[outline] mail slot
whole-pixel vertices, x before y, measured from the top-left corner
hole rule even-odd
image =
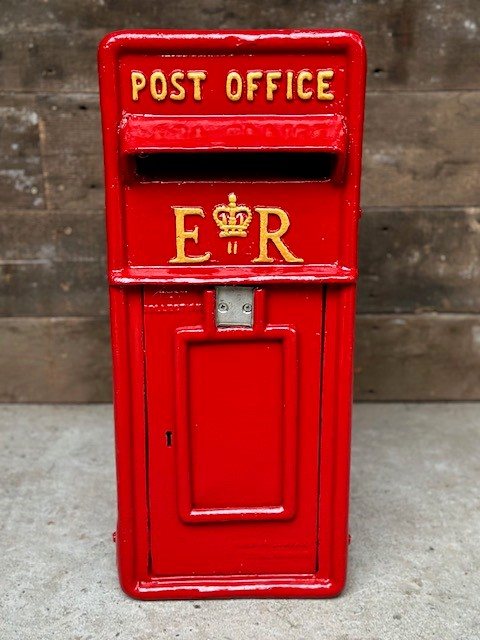
[[[339,594],[345,582],[348,532],[349,455],[353,342],[365,63],[363,43],[358,33],[342,31],[194,32],[137,31],[110,34],[99,45],[99,68],[103,130],[118,492],[117,555],[121,585],[129,595],[139,598],[289,597],[325,597]]]

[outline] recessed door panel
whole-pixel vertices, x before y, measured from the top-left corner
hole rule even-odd
[[[259,289],[255,292],[255,314],[253,328],[216,328],[213,290],[196,289],[180,291],[145,289],[145,340],[146,354],[150,521],[152,569],[153,575],[231,575],[311,573],[315,572],[317,539],[320,376],[322,321],[322,288],[296,286]]]
[[[294,509],[297,415],[297,385],[296,336],[292,327],[270,327],[253,330],[206,331],[201,328],[179,329],[176,334],[177,423],[178,441],[177,483],[180,514],[185,521],[268,519],[290,518]]]

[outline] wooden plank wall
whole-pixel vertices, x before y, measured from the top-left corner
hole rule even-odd
[[[310,0],[258,2],[254,0],[101,1],[97,0],[2,0],[0,59],[0,372],[0,401],[107,401],[110,397],[110,372],[104,256],[102,165],[96,70],[96,44],[106,32],[121,28],[209,28],[342,27],[360,30],[366,38],[369,58],[361,240],[361,269],[356,370],[356,398],[366,400],[449,400],[480,399],[480,348],[479,67],[480,3],[476,0]]]

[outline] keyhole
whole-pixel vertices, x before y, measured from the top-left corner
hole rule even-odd
[[[167,430],[165,433],[166,441],[166,445],[167,447],[171,447],[172,445],[172,431]]]

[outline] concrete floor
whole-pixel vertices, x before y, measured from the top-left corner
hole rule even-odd
[[[480,636],[480,517],[479,504],[480,404],[357,405],[355,412],[352,480],[350,569],[347,589],[340,598],[326,601],[276,600],[257,601],[137,602],[125,597],[117,585],[114,548],[110,537],[115,525],[115,498],[111,406],[0,406],[1,469],[0,522],[2,552],[0,560],[0,639],[97,640],[109,639],[148,640],[153,638],[223,640],[315,639],[342,640],[477,640]]]

